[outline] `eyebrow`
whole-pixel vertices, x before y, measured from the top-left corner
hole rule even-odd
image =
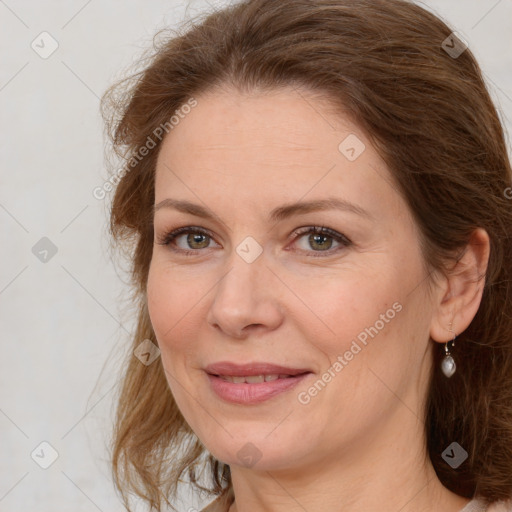
[[[280,221],[294,215],[305,214],[316,211],[335,209],[359,215],[373,221],[374,216],[359,206],[342,199],[334,197],[329,198],[288,204],[273,209],[270,213],[268,219],[273,222]],[[189,202],[189,201],[167,198],[153,206],[153,214],[163,208],[170,208],[175,209],[181,212],[190,214],[207,219],[211,219],[216,220],[222,223],[221,219],[209,209],[200,205]]]

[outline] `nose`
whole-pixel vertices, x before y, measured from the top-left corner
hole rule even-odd
[[[213,292],[214,296],[207,315],[207,321],[213,328],[219,330],[228,337],[240,339],[247,337],[250,333],[260,331],[271,331],[279,327],[283,320],[283,313],[277,291],[279,284],[279,280],[268,267],[263,252],[255,261],[248,263],[233,250],[233,255],[230,259],[230,268],[220,280]]]

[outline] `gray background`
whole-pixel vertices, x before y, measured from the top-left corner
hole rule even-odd
[[[156,29],[174,25],[187,17],[227,2],[160,0],[142,1],[126,0],[20,1],[0,0],[0,47],[2,55],[0,74],[1,165],[0,224],[2,233],[0,279],[1,350],[0,365],[0,510],[7,512],[35,510],[42,512],[86,512],[123,510],[113,488],[106,449],[111,421],[113,388],[121,368],[124,344],[133,325],[133,315],[124,312],[126,275],[112,263],[107,236],[107,201],[94,198],[91,191],[105,181],[103,128],[98,108],[99,98],[110,83],[119,78],[149,44]],[[511,132],[512,110],[512,0],[435,0],[422,4],[438,13],[461,33],[480,62],[506,129]],[[56,52],[44,59],[31,46],[34,39],[40,53],[51,49],[51,40],[40,33],[46,31],[59,43]],[[51,451],[40,442],[49,442],[59,456],[46,470],[37,463],[50,462]],[[204,504],[196,497],[186,497],[181,510]],[[54,255],[43,240],[46,236],[57,250]]]

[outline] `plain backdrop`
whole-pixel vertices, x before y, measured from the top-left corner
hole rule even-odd
[[[199,13],[227,3],[222,1],[134,0],[74,0],[70,1],[0,0],[0,84],[1,160],[0,221],[2,235],[0,277],[1,352],[0,367],[0,510],[6,512],[96,512],[115,512],[124,510],[113,488],[106,447],[110,433],[113,387],[122,369],[120,364],[134,319],[123,313],[126,275],[113,264],[108,248],[107,227],[108,201],[96,199],[91,191],[105,181],[103,126],[99,112],[99,99],[107,87],[124,73],[150,44],[157,29],[174,25]],[[464,37],[479,61],[505,126],[511,132],[512,108],[512,0],[434,0],[422,4],[440,15]],[[206,504],[193,496],[185,496],[181,510]]]

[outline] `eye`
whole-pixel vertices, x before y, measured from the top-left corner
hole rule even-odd
[[[185,227],[178,228],[168,233],[164,233],[164,235],[158,239],[157,243],[161,245],[168,246],[172,250],[187,255],[197,254],[200,249],[208,248],[208,243],[212,238],[209,232],[202,228],[194,226],[187,226]],[[185,239],[185,244],[195,250],[187,250],[187,248],[175,248],[171,245],[176,245],[176,241],[183,235],[188,235]]]
[[[351,245],[352,243],[349,239],[342,234],[326,227],[310,226],[296,231],[295,234],[297,236],[296,240],[305,239],[307,246],[314,248],[319,248],[320,250],[309,251],[304,249],[306,252],[321,253],[326,253],[330,255],[338,251]],[[332,250],[333,240],[340,244]],[[321,257],[323,254],[310,254],[314,257]],[[307,237],[304,235],[310,235]]]
[[[196,226],[185,226],[164,234],[156,240],[159,245],[169,246],[170,249],[185,255],[197,255],[201,249],[209,249],[209,243],[213,238],[209,231]],[[342,234],[326,227],[311,226],[299,229],[294,232],[295,237],[294,240],[300,240],[304,238],[310,247],[320,249],[318,250],[309,251],[306,249],[301,249],[301,251],[317,253],[324,253],[330,255],[338,251],[351,245],[353,243]],[[184,235],[188,235],[184,238],[185,247],[181,247],[177,244],[177,240]],[[340,245],[332,250],[333,240]],[[318,254],[313,257],[323,256]],[[310,235],[306,239],[305,235]]]

